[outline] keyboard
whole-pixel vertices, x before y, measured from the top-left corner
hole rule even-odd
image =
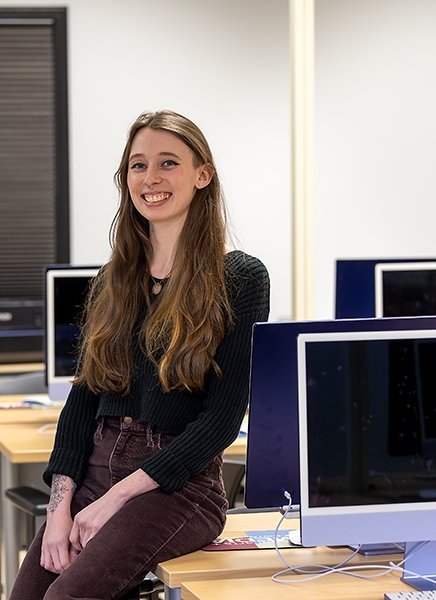
[[[384,600],[436,600],[436,590],[432,590],[430,591],[408,591],[392,593],[385,593]]]

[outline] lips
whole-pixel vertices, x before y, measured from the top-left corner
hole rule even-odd
[[[142,197],[146,203],[151,204],[162,202],[170,198],[171,194],[169,193],[156,193],[154,194],[142,194],[141,198]]]

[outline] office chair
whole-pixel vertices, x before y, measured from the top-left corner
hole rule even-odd
[[[228,510],[227,513],[228,515],[237,514],[248,514],[252,513],[259,514],[257,513],[277,512],[279,515],[279,508],[274,507],[256,508],[248,508],[244,505],[235,507]]]
[[[243,483],[245,475],[245,459],[229,458],[224,458],[223,467],[223,479],[230,510],[233,509],[238,498],[242,493]]]
[[[45,519],[47,505],[50,497],[44,492],[28,486],[19,486],[21,487],[10,488],[5,491],[5,495],[14,505],[25,513],[26,519],[26,548],[28,546]]]

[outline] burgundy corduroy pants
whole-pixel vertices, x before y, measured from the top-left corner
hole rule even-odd
[[[67,570],[59,576],[40,567],[40,551],[44,526],[39,531],[28,551],[11,593],[10,600],[90,600],[133,599],[139,597],[139,584],[147,573],[154,570],[158,563],[196,550],[209,543],[220,534],[224,525],[227,506],[222,480],[222,457],[217,457],[202,474],[192,477],[181,490],[169,494],[157,489],[131,499],[106,523]],[[172,437],[155,431],[147,423],[111,417],[101,420],[94,437],[94,448],[84,482],[76,492],[72,504],[72,516],[105,493],[110,487],[137,469],[142,460],[171,441]]]

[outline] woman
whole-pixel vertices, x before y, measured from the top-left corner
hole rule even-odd
[[[52,487],[46,524],[35,538],[16,581],[10,600],[41,600],[133,598],[144,575],[162,561],[201,548],[222,532],[227,504],[222,482],[222,451],[236,438],[247,405],[251,330],[253,322],[267,320],[269,308],[269,278],[263,263],[239,251],[226,250],[224,210],[219,181],[210,150],[202,132],[188,119],[169,111],[141,115],[131,129],[116,177],[121,203],[112,230],[112,257],[97,278],[87,306],[78,373],[59,422],[54,448],[43,479]]]

